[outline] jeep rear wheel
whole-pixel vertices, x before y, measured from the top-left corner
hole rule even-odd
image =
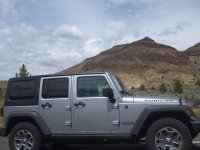
[[[20,123],[13,127],[13,128],[10,133],[9,138],[9,146],[11,150],[39,150],[42,143],[42,139],[41,134],[37,127],[34,125],[33,124],[24,122],[25,123]]]
[[[153,123],[148,130],[147,135],[147,145],[149,150],[190,150],[191,143],[192,139],[191,134],[187,126],[183,123],[178,120],[170,118],[164,118],[166,119],[161,119]]]

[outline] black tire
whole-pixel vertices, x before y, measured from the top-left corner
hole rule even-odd
[[[26,122],[22,122],[14,126],[11,131],[9,137],[9,144],[10,150],[17,150],[16,145],[18,146],[22,145],[20,143],[24,143],[23,144],[21,148],[22,149],[24,149],[23,146],[28,146],[30,150],[39,150],[42,144],[42,137],[40,132],[38,128],[34,125],[30,123]],[[17,142],[16,139],[15,137],[19,137],[17,139],[20,139]],[[30,142],[33,145],[31,146],[30,147]],[[20,142],[20,141],[24,141],[22,142]],[[22,139],[24,140],[21,140]]]
[[[171,118],[166,118],[155,121],[151,126],[150,126],[147,132],[147,137],[146,135],[147,143],[147,149],[150,150],[160,150],[165,149],[160,146],[164,144],[165,146],[168,145],[168,144],[176,147],[177,145],[177,150],[191,150],[191,148],[192,138],[191,133],[187,126],[182,122],[178,120]],[[173,148],[169,149],[167,148],[170,148],[167,146],[166,150],[170,150]],[[180,144],[175,144],[178,143]],[[165,135],[166,133],[166,137]],[[168,132],[169,131],[171,132]]]

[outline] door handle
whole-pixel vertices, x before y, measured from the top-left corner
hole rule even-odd
[[[78,105],[79,107],[78,103],[74,103],[74,105],[77,109]]]
[[[52,107],[52,104],[48,103],[44,103],[46,104],[41,104],[41,107],[44,109],[48,109]]]
[[[77,108],[82,108],[86,106],[86,104],[82,102],[78,102],[80,103],[74,103],[74,106]]]
[[[86,104],[82,102],[79,102],[78,105],[84,107],[86,106]]]

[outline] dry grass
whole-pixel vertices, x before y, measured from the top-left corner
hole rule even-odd
[[[193,108],[193,110],[197,117],[200,118],[200,107],[196,108]]]
[[[0,100],[0,107],[1,109],[3,105],[3,101],[1,100]]]
[[[4,118],[0,117],[0,128],[3,124],[3,119]]]

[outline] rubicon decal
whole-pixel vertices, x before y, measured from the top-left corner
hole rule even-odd
[[[149,100],[145,100],[145,102],[158,102],[165,103],[174,102],[174,100],[162,99],[147,99]]]

